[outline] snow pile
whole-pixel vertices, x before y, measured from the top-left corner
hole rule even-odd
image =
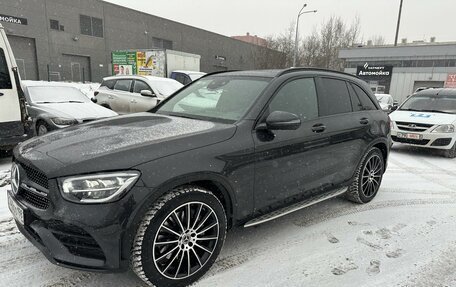
[[[9,184],[10,184],[10,170],[2,170],[4,171],[0,171],[0,187],[3,187]]]

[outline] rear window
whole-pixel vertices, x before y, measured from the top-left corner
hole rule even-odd
[[[5,54],[3,49],[0,48],[0,89],[12,89],[12,84],[8,67],[6,60]]]
[[[352,112],[352,106],[347,86],[345,81],[341,80],[326,78],[320,78],[319,102],[320,102],[320,116],[326,116],[345,113]]]
[[[101,84],[101,87],[105,87],[112,90],[112,88],[113,90],[116,83],[116,80],[103,80]]]

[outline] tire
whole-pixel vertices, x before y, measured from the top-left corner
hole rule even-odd
[[[452,148],[448,150],[444,150],[444,156],[447,158],[455,158],[456,156],[456,141]]]
[[[356,172],[355,178],[353,182],[348,189],[346,194],[346,198],[351,201],[362,204],[370,202],[376,195],[380,187],[383,176],[385,165],[383,155],[379,149],[374,147],[375,148],[370,149],[361,162],[361,163]]]
[[[216,196],[209,191],[195,186],[184,186],[165,194],[150,206],[140,223],[135,237],[131,254],[131,267],[138,277],[150,286],[164,287],[171,286],[186,286],[196,281],[207,272],[215,261],[223,245],[226,236],[227,222],[224,208]]]
[[[46,134],[49,132],[49,128],[48,126],[45,122],[41,121],[37,123],[36,130],[36,134],[39,136]]]

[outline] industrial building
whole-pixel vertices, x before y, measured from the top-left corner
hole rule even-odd
[[[111,52],[116,50],[145,49],[169,49],[201,55],[201,71],[208,72],[236,69],[253,69],[259,66],[258,56],[266,54],[259,51],[262,47],[204,30],[99,0],[38,0],[30,1],[2,0],[0,15],[0,23],[4,26],[16,58],[22,78],[29,80],[40,80],[87,81],[98,82],[105,76],[112,75]]]
[[[369,83],[373,91],[379,93],[390,93],[396,101],[401,102],[414,92],[417,88],[424,87],[455,87],[456,71],[456,43],[446,43],[424,42],[406,44],[404,40],[400,46],[374,46],[354,47],[340,50],[339,57],[345,61],[345,72],[355,74]]]

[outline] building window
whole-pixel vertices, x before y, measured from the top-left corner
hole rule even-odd
[[[59,21],[50,19],[50,29],[57,30],[59,30]]]
[[[159,38],[153,37],[152,40],[152,44],[153,48],[162,49],[172,49],[173,47],[173,43],[172,41]]]
[[[80,15],[80,26],[81,34],[91,36],[99,37],[103,38],[103,20],[99,18],[87,16],[85,15]]]

